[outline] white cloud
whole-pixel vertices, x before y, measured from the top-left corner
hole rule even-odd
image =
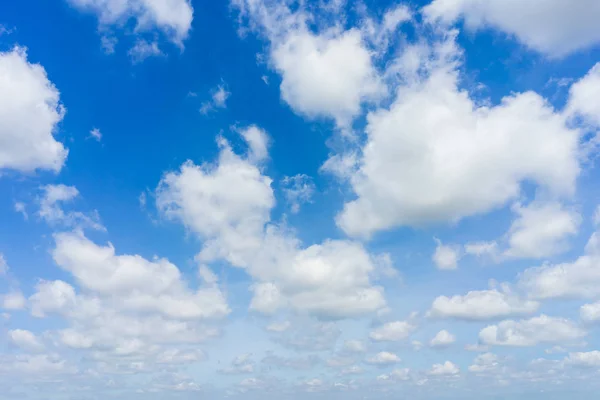
[[[393,364],[399,363],[401,360],[396,354],[388,352],[380,352],[375,355],[366,359],[366,363],[384,366],[388,365]]]
[[[464,245],[464,249],[465,253],[471,255],[478,257],[489,257],[493,260],[497,259],[499,254],[498,251],[498,243],[495,241],[480,241],[476,242],[470,242]]]
[[[310,30],[306,21],[310,17],[302,7],[293,13],[284,3],[276,3],[264,1],[236,0],[232,2],[239,8],[241,17],[248,19],[251,27],[257,28],[270,40],[269,58],[270,64],[282,77],[280,89],[283,100],[291,106],[294,111],[309,118],[327,117],[333,118],[339,127],[347,127],[354,117],[359,114],[363,102],[378,99],[385,91],[372,60],[371,53],[364,42],[360,31],[356,29],[343,31],[335,27],[316,33]]]
[[[439,270],[454,270],[458,268],[458,262],[461,256],[460,250],[457,246],[445,245],[438,239],[435,239],[437,245],[434,253],[432,259]]]
[[[45,70],[41,65],[28,62],[26,50],[17,46],[10,51],[0,53],[0,169],[11,169],[23,172],[32,172],[36,170],[50,170],[58,173],[64,165],[68,152],[63,145],[54,138],[59,124],[62,120],[66,111],[60,102],[60,95],[53,83],[49,80]]]
[[[294,176],[286,176],[281,182],[284,194],[289,205],[292,213],[298,213],[302,204],[310,203],[315,191],[315,185],[311,177],[304,174],[298,174]]]
[[[250,162],[259,163],[267,159],[269,155],[268,151],[271,140],[266,131],[254,125],[251,125],[245,128],[238,128],[237,131],[244,139],[247,143],[249,148],[248,158]]]
[[[565,363],[576,366],[581,367],[586,367],[595,368],[600,367],[600,351],[591,351],[589,352],[582,352],[570,353],[565,359]]]
[[[600,302],[595,302],[597,303],[586,304],[580,307],[580,315],[582,320],[588,323],[600,321]]]
[[[3,309],[10,310],[19,310],[25,308],[26,300],[23,295],[20,291],[13,291],[0,297],[2,300],[1,304]]]
[[[588,73],[588,74],[572,85],[570,89],[569,98],[567,106],[567,113],[574,117],[581,117],[586,122],[593,126],[600,127],[600,100],[598,94],[600,91],[600,63],[597,63]]]
[[[574,210],[567,209],[558,202],[534,202],[526,206],[518,204],[513,206],[513,211],[519,216],[512,224],[508,233],[508,241],[509,247],[504,254],[509,257],[528,258],[540,258],[553,256],[567,250],[569,246],[568,239],[577,234],[581,219],[580,214]]]
[[[211,100],[205,102],[201,104],[200,113],[205,114],[205,115],[216,109],[214,108],[219,108],[223,109],[226,108],[226,103],[231,94],[227,89],[227,86],[223,83],[224,84],[217,85],[217,87],[211,90]]]
[[[600,206],[599,204],[596,208],[596,209],[593,216],[593,221],[595,225],[600,225]]]
[[[597,231],[590,238],[586,246],[584,254],[574,261],[557,264],[545,264],[541,266],[525,270],[519,277],[519,284],[531,297],[540,299],[578,297],[590,298],[600,295],[600,255],[600,235]]]
[[[429,375],[434,376],[448,376],[457,375],[460,373],[460,369],[453,363],[449,361],[444,362],[446,363],[440,364],[434,364],[428,372]]]
[[[45,317],[47,313],[60,313],[75,305],[76,299],[76,293],[74,288],[66,282],[60,281],[41,281],[36,286],[36,291],[29,299],[31,310],[31,314],[36,317],[41,318]]]
[[[17,329],[8,331],[8,337],[11,343],[16,346],[24,350],[28,351],[32,351],[36,352],[44,349],[44,345],[40,342],[36,335],[29,331],[20,329]]]
[[[468,369],[470,372],[478,374],[494,372],[498,368],[499,364],[498,358],[495,354],[491,353],[485,353],[477,356],[474,360],[472,365]]]
[[[97,128],[94,128],[90,131],[89,136],[89,137],[99,142],[102,140],[102,135],[101,131]]]
[[[178,268],[165,259],[147,260],[138,255],[116,255],[114,247],[110,244],[104,247],[95,244],[81,234],[73,233],[60,233],[54,235],[56,246],[52,253],[54,260],[59,267],[71,273],[80,286],[96,293],[101,296],[118,297],[123,308],[137,310],[144,312],[155,312],[170,318],[188,319],[215,318],[226,316],[230,311],[222,292],[215,286],[202,287],[196,291],[190,290],[185,283]]]
[[[521,347],[534,346],[539,344],[560,343],[571,343],[580,340],[588,333],[584,330],[568,319],[552,317],[543,315],[527,320],[516,321],[512,320],[505,320],[496,325],[491,325],[481,330],[479,334],[479,338],[480,342],[487,345],[510,346]]]
[[[430,347],[439,348],[448,347],[456,341],[456,337],[452,334],[446,330],[440,330],[435,336],[429,343]]]
[[[164,54],[159,47],[158,42],[154,41],[151,42],[143,39],[138,39],[135,44],[128,52],[129,57],[134,64],[140,63],[150,57],[164,56]]]
[[[400,341],[405,339],[409,337],[412,332],[417,328],[413,322],[409,321],[393,321],[385,324],[371,331],[369,335],[370,338],[375,341]]]
[[[337,223],[347,234],[367,237],[375,232],[403,225],[421,225],[438,222],[453,222],[500,207],[521,194],[521,184],[527,180],[554,196],[568,196],[573,194],[577,177],[580,172],[578,154],[579,131],[569,126],[564,115],[555,111],[545,99],[533,92],[518,93],[507,96],[496,106],[487,106],[476,103],[467,91],[459,88],[459,53],[451,33],[449,40],[431,46],[409,46],[399,60],[398,73],[403,84],[398,87],[396,100],[388,107],[367,114],[367,140],[363,147],[359,170],[351,176],[351,185],[358,198],[345,204],[343,210],[337,217]],[[412,63],[405,63],[402,58],[412,51],[416,54]]]
[[[89,228],[97,230],[106,230],[99,220],[97,212],[93,212],[88,215],[78,211],[71,211],[65,212],[60,205],[71,202],[80,195],[78,190],[73,186],[68,186],[61,183],[56,185],[47,185],[40,188],[42,192],[42,196],[39,201],[40,208],[37,215],[52,226],[62,226],[72,228]]]
[[[221,151],[217,163],[198,166],[190,162],[185,163],[179,172],[166,173],[157,190],[157,207],[168,218],[180,221],[204,240],[203,247],[197,257],[200,262],[228,261],[231,265],[245,269],[255,281],[251,288],[253,295],[250,308],[259,312],[271,314],[282,308],[290,308],[300,313],[338,318],[366,314],[385,307],[382,288],[371,285],[370,275],[375,273],[380,263],[376,258],[370,256],[360,243],[341,240],[324,242],[304,248],[296,237],[283,227],[269,223],[271,210],[275,203],[270,177],[263,176],[257,164],[267,156],[266,134],[258,128],[238,130],[248,143],[249,151],[245,156],[236,155],[224,139],[220,139]]]
[[[136,22],[135,32],[150,31],[156,29],[163,31],[173,42],[179,45],[188,37],[193,17],[193,9],[190,0],[67,0],[74,6],[84,11],[93,13],[97,15],[102,31],[112,25],[119,26],[123,25],[132,17]]]
[[[521,3],[502,0],[435,0],[423,9],[425,16],[431,20],[441,20],[445,22],[452,22],[459,19],[464,19],[466,26],[471,29],[480,29],[484,27],[491,27],[502,31],[517,38],[523,44],[533,49],[554,57],[561,57],[573,52],[594,46],[600,42],[600,34],[596,28],[596,22],[600,16],[600,4],[594,0],[581,0],[574,3],[561,0],[551,0],[529,4],[523,8]],[[553,29],[560,24],[561,30]]]
[[[468,320],[483,320],[506,317],[514,315],[524,315],[534,313],[539,307],[539,303],[535,301],[524,299],[513,293],[505,286],[502,291],[494,289],[479,291],[471,291],[463,296],[458,295],[450,297],[442,296],[436,298],[433,303],[428,315],[432,317],[447,318],[454,318]]]
[[[377,378],[378,381],[389,382],[406,381],[410,379],[410,374],[411,372],[409,368],[405,368],[401,369],[394,369],[391,373],[379,375]]]

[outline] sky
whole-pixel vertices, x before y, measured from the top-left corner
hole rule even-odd
[[[600,390],[600,183],[597,159],[600,141],[600,3],[596,0],[563,1],[449,0],[376,1],[316,0],[25,0],[0,2],[0,390],[2,399],[62,400],[127,399],[518,399],[590,399]]]

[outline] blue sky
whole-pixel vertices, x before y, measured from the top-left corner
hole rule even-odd
[[[586,399],[596,393],[600,367],[600,235],[599,183],[596,161],[600,123],[600,5],[595,1],[542,0],[526,6],[500,0],[450,0],[383,2],[235,0],[219,2],[180,0],[30,0],[0,4],[0,389],[6,398],[67,399],[316,398],[513,399]]]

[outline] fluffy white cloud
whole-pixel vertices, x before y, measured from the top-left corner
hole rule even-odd
[[[246,353],[238,356],[233,359],[230,366],[219,371],[222,373],[229,374],[246,374],[254,372],[254,364],[251,359],[252,355],[248,353]]]
[[[568,364],[581,367],[591,367],[593,368],[600,367],[600,351],[591,351],[589,352],[581,352],[571,353],[565,358],[565,362]]]
[[[101,27],[105,28],[111,25],[123,25],[132,17],[136,22],[136,32],[147,31],[158,29],[162,31],[174,42],[180,46],[188,36],[193,18],[193,9],[190,0],[66,0],[74,6],[84,11],[97,14]]]
[[[30,306],[32,315],[39,318],[45,317],[47,313],[60,313],[73,306],[76,301],[76,293],[74,288],[66,282],[56,280],[58,281],[41,281],[36,286],[36,291],[29,299]]]
[[[559,264],[547,264],[524,271],[519,278],[520,287],[527,291],[531,297],[541,299],[556,298],[579,297],[589,298],[600,295],[600,235],[597,231],[591,237],[586,246],[584,254],[572,262],[567,262]]]
[[[80,286],[101,296],[119,296],[123,308],[151,312],[156,312],[171,318],[190,319],[223,317],[230,311],[224,296],[216,285],[203,287],[194,292],[189,289],[184,281],[178,268],[165,259],[147,260],[138,255],[116,255],[114,247],[110,244],[104,247],[97,245],[79,233],[60,233],[55,235],[56,246],[52,254],[57,265],[72,274]]]
[[[377,378],[378,381],[389,382],[406,381],[410,379],[410,375],[411,371],[409,368],[405,368],[401,369],[394,369],[391,373],[379,375]]]
[[[446,363],[440,364],[434,364],[428,372],[429,375],[434,376],[448,376],[457,375],[460,373],[460,369],[453,363],[449,361],[444,362]]]
[[[589,71],[587,75],[571,86],[567,108],[567,112],[574,117],[581,117],[585,122],[598,127],[600,126],[600,62]]]
[[[16,346],[24,350],[37,352],[43,350],[44,346],[36,336],[36,335],[29,331],[20,329],[17,329],[8,331],[8,337],[11,343]]]
[[[63,145],[53,137],[65,114],[65,109],[60,102],[60,93],[49,79],[42,65],[29,63],[25,48],[16,47],[10,51],[0,53],[0,169],[10,169],[26,172],[31,172],[39,169],[50,170],[56,172],[60,171],[65,162],[68,152]]]
[[[436,298],[433,303],[428,315],[432,317],[447,318],[454,318],[468,320],[483,320],[506,317],[513,315],[524,315],[534,313],[539,307],[539,303],[535,301],[524,299],[513,293],[505,287],[503,291],[499,291],[494,289],[479,291],[471,291],[463,296],[458,295],[450,297],[442,296]]]
[[[595,322],[600,321],[600,302],[595,302],[597,303],[586,304],[580,307],[580,315],[582,320],[586,322]]]
[[[567,209],[558,202],[533,202],[525,207],[517,203],[512,210],[519,216],[512,224],[508,233],[508,241],[509,247],[504,254],[509,257],[530,258],[536,258],[549,257],[560,253],[568,249],[568,239],[577,234],[581,219],[580,214],[574,210]]]
[[[308,27],[307,21],[310,17],[303,8],[292,12],[285,3],[277,3],[269,1],[235,0],[233,2],[238,8],[242,17],[248,19],[251,26],[262,32],[270,42],[269,57],[270,64],[281,76],[281,96],[296,112],[309,118],[328,117],[335,119],[337,125],[345,128],[360,111],[362,102],[378,99],[385,91],[372,60],[371,53],[358,29],[343,31],[335,27],[316,33]]]
[[[452,334],[446,330],[440,330],[435,336],[429,343],[430,347],[439,348],[448,347],[456,341],[456,337]]]
[[[432,259],[439,270],[453,270],[458,268],[458,261],[461,257],[460,250],[457,246],[445,245],[438,239],[435,239],[437,244],[435,251],[432,257]]]
[[[315,191],[315,185],[311,177],[304,174],[299,174],[291,177],[287,176],[281,182],[286,199],[290,206],[291,212],[295,213],[299,212],[301,205],[310,202]]]
[[[480,342],[486,345],[513,346],[518,347],[534,346],[540,344],[574,342],[583,338],[588,333],[569,319],[550,317],[544,315],[526,320],[517,321],[511,320],[505,320],[496,325],[491,325],[481,330],[479,334],[479,338]]]
[[[264,131],[255,128],[238,131],[248,144],[248,153],[244,156],[236,155],[224,139],[220,139],[221,151],[217,163],[198,166],[190,162],[185,163],[179,172],[166,173],[157,190],[157,206],[165,216],[180,221],[205,240],[198,258],[201,262],[225,260],[234,266],[245,269],[256,282],[251,288],[254,295],[249,308],[264,313],[271,314],[282,308],[290,308],[300,313],[339,318],[370,313],[386,306],[382,288],[371,285],[370,276],[380,268],[382,261],[377,257],[371,257],[359,243],[341,240],[330,240],[304,248],[296,237],[284,228],[270,223],[270,212],[275,202],[270,178],[262,174],[258,164],[265,157],[268,140]]]
[[[580,169],[578,148],[580,132],[569,125],[566,116],[556,111],[544,98],[533,92],[517,93],[507,96],[497,106],[480,105],[471,98],[469,93],[459,87],[458,58],[460,53],[451,34],[450,39],[432,46],[409,46],[398,60],[398,73],[404,83],[398,87],[396,100],[388,107],[367,114],[366,138],[358,171],[352,174],[350,181],[357,198],[345,204],[343,210],[337,217],[337,223],[347,234],[367,237],[377,231],[404,225],[420,225],[437,222],[450,222],[498,208],[520,195],[523,181],[534,183],[553,196],[567,196],[573,193]],[[416,54],[409,64],[405,59],[411,52]]]
[[[564,56],[575,51],[590,47],[600,42],[600,34],[596,28],[596,22],[600,16],[600,4],[594,0],[580,0],[575,3],[558,0],[539,1],[522,8],[522,3],[514,1],[498,0],[435,0],[429,5],[423,8],[423,12],[429,20],[441,20],[445,22],[452,22],[460,19],[464,19],[466,26],[471,29],[479,29],[485,27],[491,27],[515,36],[520,42],[533,49],[557,57]],[[553,29],[560,25],[562,29]]]
[[[401,361],[401,360],[396,354],[388,352],[380,352],[375,355],[366,359],[366,363],[384,366],[386,365],[395,364]]]
[[[409,321],[393,321],[385,324],[371,331],[369,335],[370,339],[377,341],[400,341],[406,339],[417,328],[413,322]]]

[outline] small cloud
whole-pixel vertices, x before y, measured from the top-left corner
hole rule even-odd
[[[264,75],[261,78],[266,85],[269,85],[269,80],[268,76]]]
[[[15,212],[22,214],[23,218],[26,220],[28,220],[28,215],[26,211],[26,207],[24,203],[22,202],[15,202],[14,204],[14,208]]]
[[[1,24],[0,25],[0,36],[12,34],[15,30],[14,28],[8,28],[5,26]]]
[[[144,40],[139,39],[135,44],[129,51],[128,54],[134,64],[139,63],[150,57],[155,56],[164,56],[164,53],[160,49],[156,41],[151,42]]]
[[[299,174],[291,177],[287,176],[282,180],[282,185],[285,196],[292,213],[298,213],[302,204],[310,203],[315,190],[315,185],[312,180],[312,178],[304,174]]]
[[[4,275],[8,272],[9,268],[7,263],[2,253],[0,253],[0,276],[3,275]]]
[[[89,136],[87,137],[90,138],[94,139],[99,142],[100,142],[102,138],[102,134],[100,130],[97,128],[93,128],[90,132]]]
[[[109,55],[115,53],[115,48],[118,41],[117,38],[110,36],[102,36],[101,39],[101,46],[105,54]]]
[[[211,112],[217,109],[225,109],[227,100],[231,94],[227,89],[227,84],[223,83],[214,88],[210,92],[212,98],[208,101],[203,102],[200,108],[200,114],[206,115]]]

